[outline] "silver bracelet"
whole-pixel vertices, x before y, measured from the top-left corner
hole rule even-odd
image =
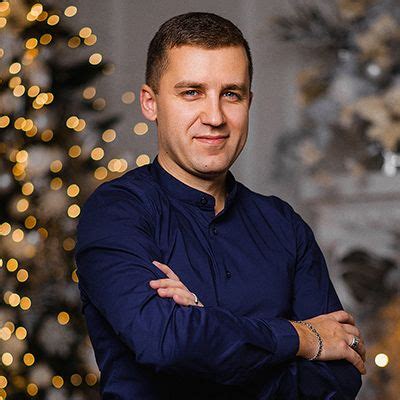
[[[312,324],[306,321],[294,321],[292,322],[298,323],[304,325],[317,337],[318,343],[318,349],[316,354],[312,358],[308,358],[309,362],[310,361],[316,360],[321,354],[323,349],[323,341],[320,335],[317,330],[316,330]]]

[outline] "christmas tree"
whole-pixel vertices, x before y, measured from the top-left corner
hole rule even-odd
[[[125,159],[108,159],[105,154],[106,146],[116,138],[116,132],[111,128],[118,118],[104,116],[105,99],[96,95],[95,78],[112,73],[112,65],[104,62],[101,54],[93,50],[98,38],[87,25],[76,32],[69,28],[68,20],[77,13],[77,7],[69,6],[62,10],[49,3],[16,0],[0,2],[0,257],[0,399],[97,399],[99,375],[82,315],[74,261],[75,230],[82,203],[102,180],[114,177],[127,170],[128,164]],[[125,97],[126,102],[131,102],[129,92]]]
[[[379,188],[379,181],[388,182],[388,177],[395,178],[400,166],[400,2],[390,0],[379,1],[369,0],[336,0],[332,2],[319,2],[293,3],[293,12],[289,15],[279,17],[275,20],[274,29],[280,40],[297,43],[314,62],[298,75],[298,99],[302,107],[300,127],[283,136],[278,144],[277,177],[284,178],[288,174],[306,177],[318,190],[319,195],[334,201],[336,194],[335,178],[346,177],[359,184],[372,175]],[[367,373],[359,399],[381,398],[387,400],[397,399],[400,388],[398,373],[400,346],[400,297],[399,293],[400,283],[399,227],[394,226],[396,209],[393,205],[392,222],[387,223],[383,233],[384,222],[374,226],[389,238],[388,250],[364,245],[368,241],[361,236],[351,238],[359,244],[350,248],[338,261],[336,267],[358,311],[357,320],[367,341]],[[352,221],[350,210],[346,222],[349,227],[358,218],[354,209]],[[374,210],[375,220],[379,222],[379,210]],[[326,225],[321,228],[329,232],[333,225]],[[391,215],[390,208],[385,215]]]

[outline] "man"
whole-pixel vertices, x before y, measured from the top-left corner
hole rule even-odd
[[[352,317],[343,311],[329,278],[324,258],[309,227],[287,203],[274,196],[265,196],[253,192],[235,180],[229,169],[246,143],[251,98],[252,63],[249,47],[238,28],[229,21],[210,13],[189,13],[172,18],[161,26],[149,46],[146,76],[140,98],[143,114],[157,125],[159,152],[152,164],[132,170],[119,178],[101,185],[86,203],[78,229],[77,263],[83,309],[101,374],[102,399],[350,399],[355,397],[360,387],[360,374],[365,373],[365,347]]]

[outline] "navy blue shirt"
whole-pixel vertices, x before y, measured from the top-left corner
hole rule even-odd
[[[83,310],[101,374],[101,392],[104,400],[163,399],[354,399],[362,381],[359,372],[348,361],[322,362],[296,358],[299,342],[298,335],[288,319],[304,319],[340,309],[341,305],[329,278],[325,261],[310,228],[288,203],[276,197],[257,194],[235,180],[230,171],[227,176],[227,196],[224,209],[215,215],[215,197],[184,184],[165,171],[155,158],[153,163],[130,171],[121,177],[105,183],[95,190],[86,203],[79,222],[76,257]],[[153,259],[167,264],[190,290],[196,294],[205,307],[177,305],[172,298],[162,298],[149,285],[149,281],[167,277],[152,263]]]

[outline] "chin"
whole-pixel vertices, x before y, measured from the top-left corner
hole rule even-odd
[[[226,164],[222,165],[218,165],[211,163],[210,164],[210,165],[205,166],[204,164],[199,166],[195,166],[195,169],[197,173],[203,177],[215,177],[223,174],[226,173],[229,168],[230,167]]]

